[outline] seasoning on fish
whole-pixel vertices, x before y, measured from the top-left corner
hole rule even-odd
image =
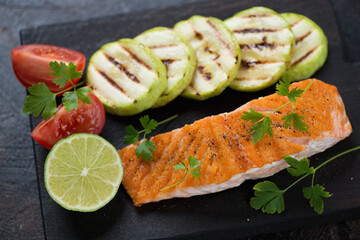
[[[268,177],[289,166],[283,159],[283,155],[290,155],[298,159],[311,156],[328,148],[350,135],[352,128],[345,111],[344,105],[336,87],[315,79],[311,79],[291,84],[290,89],[294,87],[303,89],[313,80],[312,86],[296,101],[294,112],[304,116],[303,120],[309,127],[307,133],[291,128],[286,129],[282,125],[281,117],[291,112],[291,106],[286,106],[279,111],[270,115],[273,126],[273,137],[267,136],[254,145],[249,132],[252,124],[241,119],[243,112],[253,109],[264,114],[274,109],[288,100],[286,97],[275,94],[251,101],[231,112],[204,118],[178,129],[152,137],[150,141],[155,142],[157,150],[153,152],[152,161],[148,162],[136,157],[135,150],[139,142],[127,146],[119,151],[124,167],[124,174],[123,183],[135,206],[176,197],[188,197],[222,191],[239,185],[246,180]],[[187,159],[189,155],[199,159],[201,163],[199,169],[201,177],[197,179],[190,175],[180,184],[163,191],[160,190],[178,181],[183,177],[183,172],[174,170],[173,166]]]

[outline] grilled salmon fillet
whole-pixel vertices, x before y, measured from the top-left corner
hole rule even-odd
[[[311,79],[291,84],[290,88],[296,87],[304,90],[311,80],[313,85],[296,101],[294,112],[304,116],[303,121],[309,125],[309,131],[303,132],[291,128],[285,129],[282,125],[282,116],[291,112],[290,104],[270,115],[273,125],[273,137],[266,136],[254,145],[250,133],[251,123],[241,119],[241,115],[252,108],[265,114],[288,101],[287,97],[274,94],[248,102],[234,111],[204,118],[184,127],[152,137],[150,140],[156,144],[156,150],[151,161],[147,162],[136,157],[135,150],[139,142],[127,146],[119,151],[123,163],[124,171],[123,184],[132,199],[135,206],[176,197],[187,197],[221,191],[238,186],[247,179],[255,179],[270,176],[287,167],[287,163],[283,159],[283,155],[290,155],[298,159],[311,156],[328,148],[351,134],[352,128],[345,111],[345,107],[336,87],[315,79]],[[198,179],[189,174],[184,181],[177,185],[164,191],[160,190],[180,180],[184,174],[184,170],[176,170],[172,167],[182,161],[188,164],[187,160],[188,156],[193,156],[200,160],[201,164],[199,168],[201,175]]]

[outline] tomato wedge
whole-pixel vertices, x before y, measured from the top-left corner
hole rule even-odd
[[[61,61],[67,64],[73,62],[77,67],[77,71],[84,71],[86,59],[83,54],[77,51],[67,48],[43,44],[30,44],[28,45],[22,45],[11,50],[12,62],[14,72],[19,81],[27,88],[39,82],[44,82],[52,92],[58,92],[71,86],[70,81],[62,88],[60,88],[53,82],[54,78],[50,73],[49,63],[52,61]],[[81,79],[76,79],[72,82],[75,84]]]
[[[91,93],[89,93],[91,100],[91,104],[86,104],[79,100],[79,105],[77,109],[70,111],[65,110],[64,106],[62,105],[59,106],[56,115],[47,120],[42,120],[36,128],[32,131],[31,135],[36,141],[47,149],[51,149],[55,143],[64,138],[72,134],[77,133],[88,133],[99,134],[102,130],[105,123],[105,113],[103,105],[97,97]]]

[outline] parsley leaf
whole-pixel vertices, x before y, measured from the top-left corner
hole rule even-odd
[[[61,88],[65,86],[67,82],[73,79],[77,79],[81,77],[83,73],[81,72],[83,71],[76,71],[77,67],[74,63],[70,62],[67,66],[64,62],[60,62],[60,65],[57,61],[53,61],[49,63],[50,70],[51,69],[52,70],[51,75],[55,77],[54,82],[56,84]]]
[[[289,92],[289,88],[291,80],[289,79],[291,78],[286,78],[282,80],[277,84],[276,85],[276,91],[277,89],[276,93],[281,96],[288,96]]]
[[[181,162],[173,166],[176,170],[186,169],[185,163],[183,162]]]
[[[290,156],[284,156],[284,160],[292,167],[287,168],[287,171],[293,176],[298,177],[306,173],[311,174],[315,173],[315,171],[313,167],[310,168],[309,165],[309,160],[306,158],[302,158],[302,159],[298,161],[298,160]]]
[[[161,191],[171,188],[179,184],[184,181],[184,180],[189,173],[195,178],[197,179],[198,178],[201,176],[200,170],[198,168],[200,165],[200,160],[196,159],[195,157],[189,156],[188,159],[188,166],[187,168],[183,160],[182,162],[181,162],[173,166],[175,169],[176,170],[185,170],[184,176],[178,181],[175,183],[160,190]]]
[[[139,158],[142,157],[142,159],[146,161],[150,161],[153,155],[153,152],[151,152],[156,150],[156,148],[155,143],[152,142],[145,139],[145,140],[141,142],[139,146],[135,149],[136,156]]]
[[[91,102],[90,96],[86,94],[91,92],[89,88],[87,87],[80,87],[82,88],[77,88],[76,91],[77,96],[82,102],[86,104],[90,104]]]
[[[64,93],[62,100],[62,101],[64,105],[65,109],[69,111],[77,108],[78,106],[78,100],[77,96],[76,91],[71,91]]]
[[[252,134],[253,142],[255,144],[264,137],[265,131],[269,136],[273,137],[271,125],[272,123],[271,119],[269,117],[265,117],[264,119],[251,126],[250,130],[250,134]]]
[[[301,97],[302,93],[304,93],[305,90],[294,88],[290,91],[289,88],[291,82],[290,78],[286,77],[285,77],[277,84],[276,85],[276,93],[281,96],[286,96],[288,97],[290,102],[293,103],[295,103],[297,98]]]
[[[250,206],[257,210],[261,208],[262,212],[273,214],[276,212],[281,213],[285,208],[283,194],[285,193],[277,187],[275,183],[268,181],[262,181],[264,182],[257,183],[253,188],[255,191],[254,195],[256,196],[250,199]]]
[[[152,133],[151,132],[151,131],[156,129],[159,124],[156,120],[153,119],[149,120],[149,115],[146,115],[140,118],[140,122],[144,129],[146,134]]]
[[[127,144],[132,144],[138,141],[139,136],[139,132],[132,126],[134,125],[129,125],[125,127],[126,134],[124,138],[124,143]]]
[[[190,173],[196,178],[198,178],[202,175],[201,174],[199,169],[193,169],[193,171],[192,169]]]
[[[301,96],[304,92],[304,90],[295,88],[293,88],[289,93],[287,96],[288,96],[289,100],[291,103],[295,103],[297,98],[301,97]]]
[[[242,117],[241,115],[241,119],[245,120],[246,121],[250,121],[252,123],[256,123],[261,120],[261,119],[265,117],[266,116],[260,113],[255,111],[255,110],[251,108],[249,112],[244,111]]]
[[[284,156],[285,161],[291,166],[288,171],[292,176],[300,177],[284,190],[280,190],[273,182],[267,181],[261,182],[255,185],[253,189],[255,190],[254,195],[255,195],[250,201],[250,206],[258,210],[261,208],[263,212],[271,214],[275,213],[277,210],[278,214],[284,210],[284,200],[283,196],[285,192],[302,180],[312,174],[312,181],[311,186],[303,188],[303,195],[305,198],[310,200],[310,206],[314,208],[315,212],[319,214],[323,213],[324,205],[323,198],[327,198],[332,197],[330,193],[325,191],[324,187],[323,187],[318,184],[314,186],[314,179],[316,171],[325,165],[337,158],[353,151],[360,150],[360,146],[357,146],[336,155],[325,161],[315,168],[313,167],[309,167],[309,162],[307,158],[303,158],[299,161],[292,157],[288,156]]]
[[[124,138],[124,143],[127,144],[132,144],[138,141],[140,134],[140,133],[144,133],[143,138],[145,141],[141,142],[139,146],[135,149],[136,156],[139,158],[141,156],[146,161],[150,161],[153,155],[152,150],[156,150],[156,148],[155,143],[146,140],[146,134],[150,133],[158,127],[158,125],[162,124],[171,120],[177,117],[177,115],[175,115],[160,122],[158,122],[154,119],[150,119],[148,115],[147,115],[140,117],[139,121],[144,129],[140,131],[136,130],[133,125],[129,125],[125,128],[126,134]]]
[[[29,94],[26,98],[22,110],[24,114],[34,114],[32,115],[37,116],[42,112],[43,119],[48,119],[57,112],[56,96],[63,93],[62,101],[66,110],[72,110],[78,108],[78,98],[83,102],[89,104],[91,103],[90,96],[86,95],[91,91],[86,87],[77,89],[75,87],[83,83],[75,85],[71,82],[73,86],[54,93],[49,90],[45,83],[39,81],[38,85],[34,85],[28,88]],[[67,66],[66,63],[53,61],[48,64],[51,71],[52,69],[51,75],[57,77],[52,81],[56,84],[61,88],[65,86],[67,82],[81,77],[82,75],[82,71],[76,71],[77,66],[71,62]],[[72,88],[75,89],[72,91],[68,91]]]
[[[45,83],[39,81],[38,85],[34,85],[28,88],[30,95],[27,96],[25,100],[26,101],[23,105],[22,113],[27,114],[33,114],[34,116],[38,116],[42,111],[42,116],[45,120],[50,118],[51,116],[56,114],[57,110],[56,99],[56,94],[52,93],[48,88]]]
[[[200,166],[200,161],[194,157],[190,156],[188,157],[189,167],[191,169],[192,169],[196,168]]]
[[[291,125],[292,124],[294,128],[299,130],[300,131],[308,131],[308,125],[304,122],[301,120],[305,117],[298,114],[291,112],[291,113],[282,117],[282,120],[284,120],[283,126],[286,128],[289,128]]]
[[[318,184],[317,185],[308,187],[304,187],[303,190],[304,197],[307,199],[310,199],[310,206],[314,208],[315,211],[319,214],[320,214],[323,212],[324,206],[323,198],[327,198],[331,197],[331,194],[329,192],[323,191],[326,189]]]

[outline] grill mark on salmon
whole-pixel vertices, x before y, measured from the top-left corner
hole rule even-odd
[[[141,65],[148,69],[148,70],[152,71],[152,68],[143,61],[140,59],[132,52],[127,48],[121,45],[119,45],[122,49],[128,53],[130,57],[131,58],[133,59]]]
[[[248,28],[239,30],[234,30],[231,32],[244,34],[251,33],[258,33],[269,32],[267,33],[272,32],[277,32],[282,30],[280,29],[273,29],[257,28]]]
[[[296,39],[295,40],[296,45],[301,42],[313,32],[311,31],[308,32],[302,36],[301,36]]]
[[[187,197],[225,190],[239,185],[247,179],[254,179],[269,176],[287,167],[286,161],[282,160],[283,155],[290,155],[298,159],[309,157],[330,147],[351,133],[352,129],[339,93],[335,87],[324,83],[318,80],[313,79],[291,84],[290,89],[296,87],[303,89],[308,85],[310,81],[314,81],[310,88],[297,101],[294,112],[305,116],[304,120],[309,126],[309,132],[301,132],[297,130],[278,127],[273,128],[273,138],[267,136],[256,144],[253,144],[250,133],[251,124],[241,119],[243,112],[255,107],[262,109],[274,109],[288,100],[284,97],[274,94],[251,101],[232,112],[204,118],[181,128],[149,138],[158,146],[150,163],[136,158],[135,150],[139,143],[132,144],[119,151],[124,167],[124,175],[123,184],[132,199],[135,207],[147,203],[175,197]],[[201,162],[199,169],[201,177],[196,179],[189,174],[182,183],[166,190],[160,191],[161,189],[170,185],[182,178],[184,171],[176,171],[172,166],[182,161],[187,162],[188,155],[198,158]],[[292,106],[285,106],[281,111],[269,116],[273,122],[281,122],[281,117],[291,112]]]
[[[136,83],[140,83],[139,79],[133,74],[130,72],[128,70],[124,65],[119,62],[114,58],[110,56],[105,53],[103,53],[107,60],[111,63],[121,71],[125,73],[128,78],[132,81]]]
[[[130,98],[127,94],[127,92],[120,86],[110,77],[105,73],[102,71],[98,69],[95,70],[110,84],[115,88],[117,89],[129,98]]]
[[[319,46],[317,46],[315,47],[309,51],[301,57],[294,62],[290,64],[290,67],[298,64],[303,61],[313,53]]]

